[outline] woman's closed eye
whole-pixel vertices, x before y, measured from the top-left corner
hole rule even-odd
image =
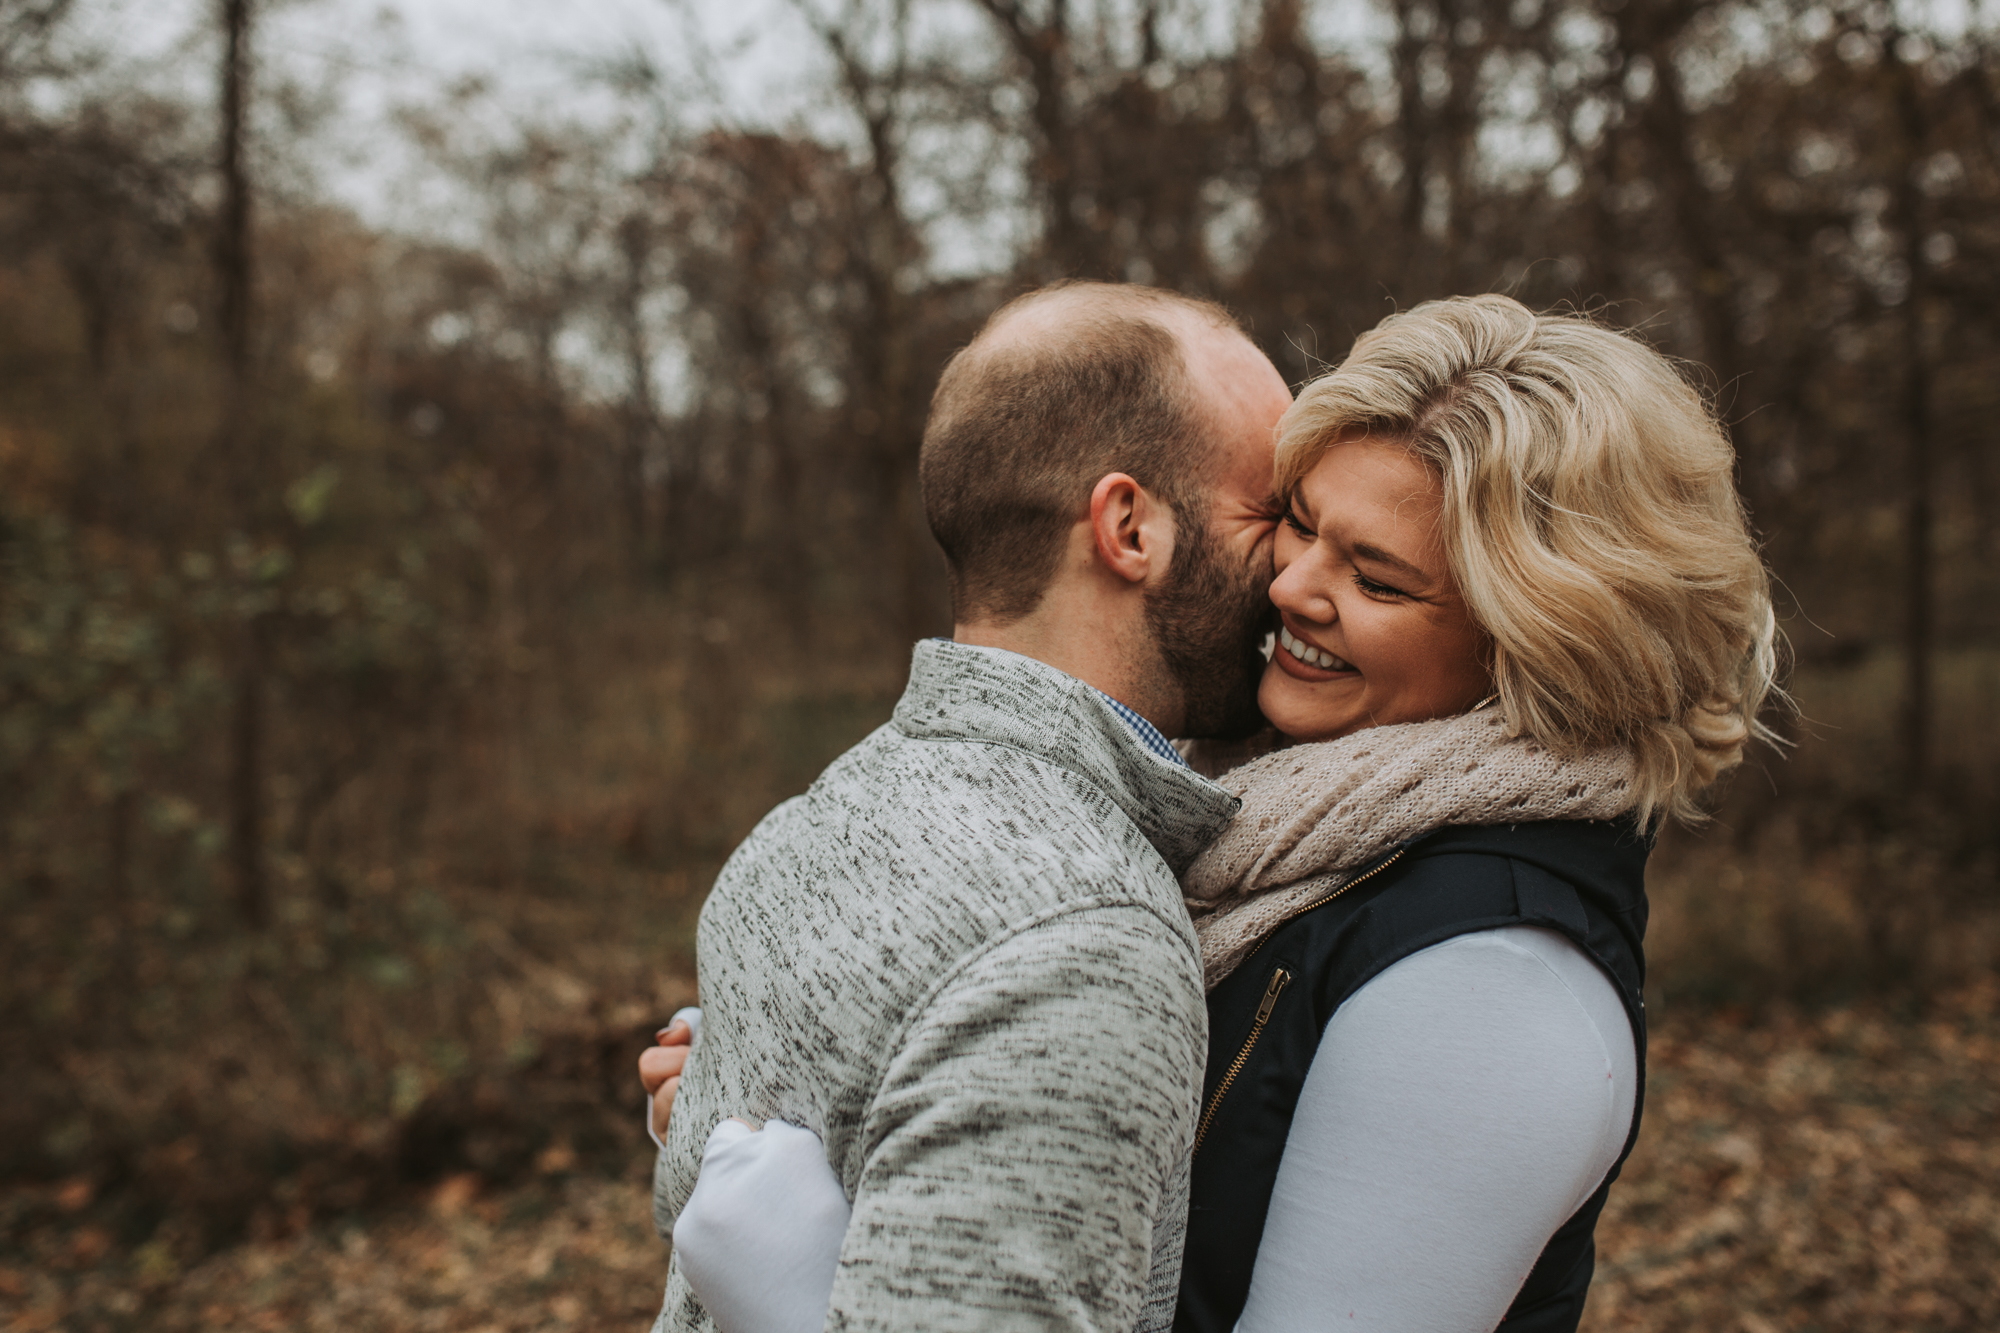
[[[1396,587],[1376,581],[1357,571],[1354,577],[1355,584],[1365,595],[1376,598],[1400,600],[1409,598],[1413,595]]]
[[[1295,505],[1286,505],[1283,516],[1283,521],[1301,539],[1308,541],[1314,540],[1317,534],[1300,515]]]

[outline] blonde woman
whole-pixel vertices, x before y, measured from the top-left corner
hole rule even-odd
[[[1702,399],[1662,356],[1585,317],[1535,314],[1504,296],[1435,301],[1387,319],[1300,395],[1280,425],[1275,486],[1284,508],[1271,591],[1281,629],[1258,699],[1274,733],[1251,747],[1187,746],[1190,760],[1244,800],[1242,812],[1183,878],[1209,985],[1210,1053],[1198,1124],[1177,1330],[1575,1330],[1595,1262],[1591,1232],[1638,1128],[1644,1081],[1644,861],[1661,820],[1697,818],[1700,793],[1739,761],[1774,681],[1769,586],[1732,483],[1731,448]],[[706,1265],[710,1308],[746,1311],[727,1333],[763,1333],[743,1289],[769,1289],[798,1254],[837,1255],[839,1238],[793,1222],[837,1186],[814,1154],[738,1129],[720,1148],[676,1236],[690,1269]]]

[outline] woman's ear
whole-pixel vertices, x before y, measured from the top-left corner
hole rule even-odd
[[[1171,563],[1173,544],[1173,519],[1170,509],[1125,473],[1112,473],[1102,477],[1091,491],[1089,516],[1096,553],[1104,566],[1119,577],[1133,583],[1143,583],[1151,576],[1164,574]]]

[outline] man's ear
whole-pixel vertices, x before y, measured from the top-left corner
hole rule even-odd
[[[1171,562],[1174,532],[1171,510],[1128,475],[1116,472],[1102,477],[1091,491],[1089,518],[1097,556],[1106,568],[1129,582],[1142,583],[1151,575],[1164,573]]]

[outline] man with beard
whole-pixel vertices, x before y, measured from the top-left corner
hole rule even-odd
[[[666,1235],[690,1196],[709,1134],[727,1117],[780,1121],[813,1131],[853,1207],[828,1306],[818,1274],[807,1321],[836,1328],[1164,1329],[1172,1319],[1186,1204],[1186,1164],[1207,1040],[1200,961],[1175,877],[1237,809],[1235,799],[1187,769],[1165,735],[1236,736],[1260,724],[1255,704],[1270,581],[1272,430],[1290,398],[1277,372],[1220,308],[1151,289],[1076,283],[1037,292],[1005,306],[947,367],[933,403],[920,465],[927,516],[951,568],[955,638],[920,644],[895,719],[830,766],[807,794],[776,809],[731,857],[702,912],[697,945],[705,1023],[687,1059],[655,1176],[655,1221]],[[712,1327],[676,1252],[657,1330]]]

